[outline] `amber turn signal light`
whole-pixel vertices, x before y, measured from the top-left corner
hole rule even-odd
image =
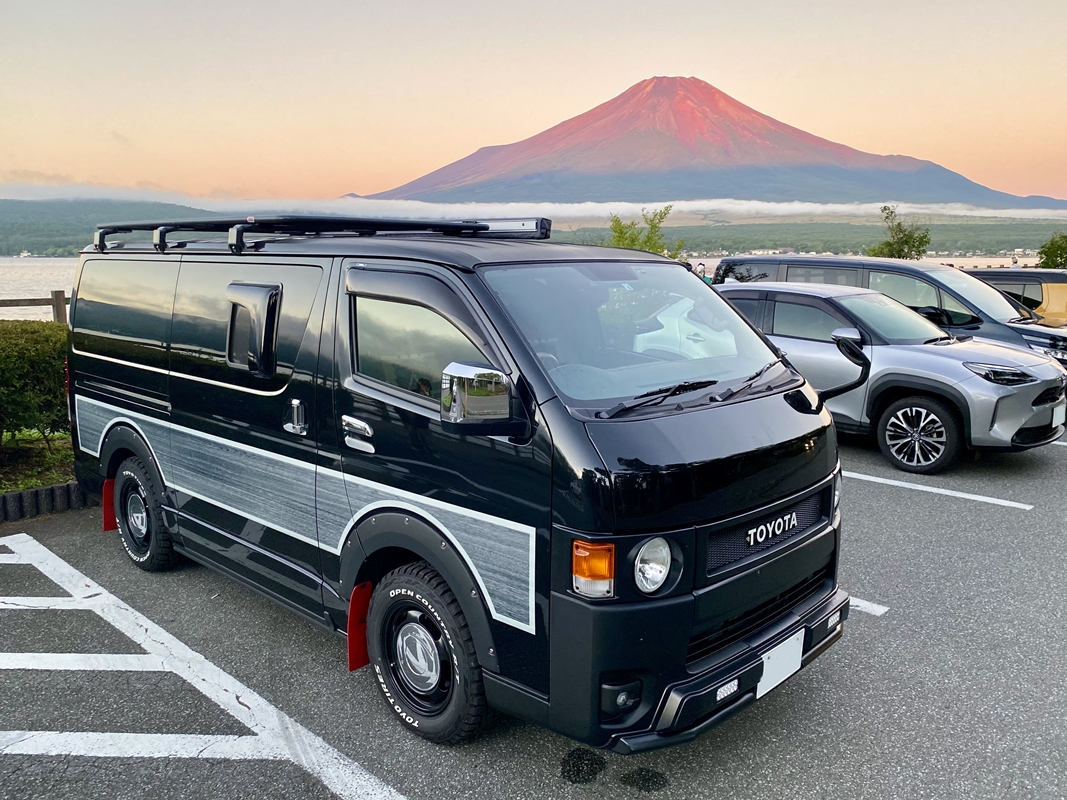
[[[576,593],[589,597],[611,597],[614,592],[615,546],[610,543],[592,543],[576,540],[572,544],[572,562],[573,588]]]

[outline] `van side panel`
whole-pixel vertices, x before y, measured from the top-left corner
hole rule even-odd
[[[153,452],[162,462],[169,454],[169,429],[170,408],[168,388],[169,346],[172,307],[179,266],[178,258],[139,259],[120,256],[83,259],[71,309],[69,371],[71,386],[77,472],[89,491],[97,491],[108,465],[100,466],[97,462],[106,433],[119,420],[130,427],[153,428]]]
[[[315,480],[314,379],[329,264],[264,263],[251,259],[192,259],[184,257],[174,303],[171,388],[173,411],[171,432],[172,456],[166,481],[175,491],[182,542],[192,555],[227,570],[295,608],[321,620],[321,582],[315,511]],[[230,342],[235,306],[227,297],[228,287],[234,284],[280,287],[274,374],[263,378],[229,362],[228,353],[247,349],[246,340]],[[293,403],[299,403],[309,427],[303,434],[285,429],[293,418]]]

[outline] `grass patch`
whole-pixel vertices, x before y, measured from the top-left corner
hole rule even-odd
[[[72,447],[70,435],[52,435],[48,443],[38,435],[27,432],[13,441],[6,439],[0,449],[0,494],[9,492],[48,486],[69,482],[75,479]]]

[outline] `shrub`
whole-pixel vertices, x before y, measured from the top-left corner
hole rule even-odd
[[[13,436],[22,430],[34,430],[46,438],[52,434],[69,430],[65,385],[64,362],[67,344],[66,327],[61,323],[17,320],[0,320],[0,444],[5,433]]]

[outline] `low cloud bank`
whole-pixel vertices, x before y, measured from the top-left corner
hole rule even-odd
[[[0,182],[0,199],[41,200],[74,199],[99,199],[168,202],[216,212],[241,214],[288,213],[315,213],[373,217],[436,219],[458,219],[542,216],[556,220],[606,218],[612,213],[628,218],[638,217],[643,208],[663,207],[665,202],[638,203],[624,202],[542,203],[432,203],[409,200],[382,200],[354,197],[330,199],[253,199],[241,200],[198,197],[165,190],[120,187],[83,183],[60,184]],[[882,203],[847,203],[771,202],[729,199],[673,201],[674,212],[710,216],[718,220],[734,218],[775,218],[840,216],[877,218]],[[988,218],[1037,219],[1067,219],[1067,209],[986,209],[959,203],[939,204],[896,203],[888,200],[902,214]]]

